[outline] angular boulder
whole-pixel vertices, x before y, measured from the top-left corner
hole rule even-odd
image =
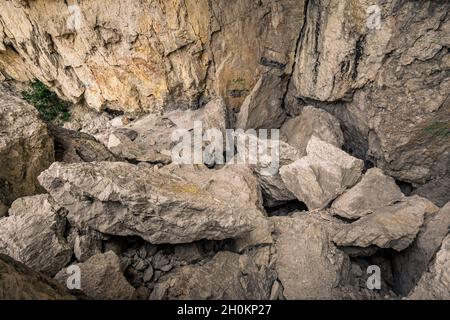
[[[310,210],[324,208],[334,199],[356,183],[361,175],[364,162],[347,154],[343,151],[313,136],[310,140],[307,146],[307,156],[281,168],[280,174],[287,188],[296,196],[298,200],[304,202]]]
[[[213,172],[204,167],[175,166],[158,170],[146,165],[136,165],[120,162],[100,162],[71,164],[55,163],[39,176],[39,180],[58,203],[69,210],[68,218],[72,225],[82,228],[88,226],[102,233],[123,236],[138,236],[152,243],[186,243],[202,239],[220,240],[244,235],[253,230],[253,218],[263,215],[259,210],[261,199],[256,186],[250,186],[240,172],[228,167]]]
[[[333,238],[334,243],[339,246],[346,247],[352,247],[367,248],[372,246],[376,246],[380,248],[391,248],[397,251],[401,251],[407,248],[415,239],[424,221],[424,216],[426,208],[423,202],[412,197],[391,206],[384,207],[376,210],[371,214],[363,217],[355,222],[344,225]]]
[[[282,139],[301,152],[306,153],[306,147],[311,137],[314,136],[340,149],[345,141],[340,126],[339,121],[329,113],[324,110],[312,107],[313,106],[307,106],[303,108],[302,112],[299,116],[286,120],[280,130]]]
[[[77,298],[68,292],[68,290],[53,279],[47,277],[29,268],[24,264],[17,261],[6,255],[0,254],[0,300],[74,300]]]
[[[133,299],[135,294],[135,290],[126,280],[121,269],[120,260],[118,256],[111,251],[105,252],[107,253],[94,255],[84,263],[74,264],[80,268],[80,290],[90,297],[97,299],[106,300]],[[67,269],[63,269],[54,278],[59,282],[65,285],[71,273]]]
[[[0,220],[0,252],[10,256],[15,259],[25,264],[29,267],[46,275],[53,276],[62,268],[68,264],[73,253],[72,249],[64,237],[64,232],[66,224],[65,211],[54,202],[49,195],[38,195],[18,199],[13,203],[8,216]]]
[[[39,115],[36,109],[22,100],[6,92],[0,88],[0,201],[9,206],[14,200],[20,197],[40,193],[42,190],[37,180],[37,176],[44,170],[49,167],[54,160],[54,156],[53,141],[44,122],[40,120]]]
[[[382,170],[376,168],[372,168],[367,171],[359,183],[339,197],[333,202],[332,207],[339,216],[349,219],[356,219],[367,215],[371,213],[375,210],[390,205],[403,199],[404,196],[400,189],[395,183],[394,179],[383,174]]]
[[[416,300],[450,300],[450,233],[443,241],[441,246],[428,270],[421,278],[419,282],[412,292],[408,297],[409,299]]]
[[[169,299],[192,300],[202,300],[209,299],[216,300],[220,299],[231,300],[242,300],[246,299],[255,300],[265,300],[269,299],[272,285],[274,279],[272,272],[265,266],[259,267],[252,258],[248,256],[225,251],[221,251],[214,256],[211,260],[202,265],[193,265],[182,267],[164,276],[156,283],[150,299],[157,300]]]
[[[340,287],[347,282],[346,276],[349,272],[350,264],[349,258],[331,242],[333,227],[330,222],[322,221],[314,215],[295,214],[291,217],[272,217],[275,225],[276,270],[280,281],[284,289],[283,293],[286,299],[332,299],[339,296]]]

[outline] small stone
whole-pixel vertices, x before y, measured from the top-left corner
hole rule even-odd
[[[145,271],[143,277],[143,281],[145,282],[149,282],[151,281],[154,274],[154,271],[152,266],[150,264],[149,266]]]

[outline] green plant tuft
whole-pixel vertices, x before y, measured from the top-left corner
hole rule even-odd
[[[35,81],[31,82],[29,90],[22,91],[22,95],[24,99],[31,104],[37,109],[41,116],[45,121],[60,121],[64,122],[70,120],[69,103],[62,100],[44,84],[36,79]]]
[[[435,122],[428,126],[425,130],[426,132],[440,139],[445,139],[450,138],[450,122]]]

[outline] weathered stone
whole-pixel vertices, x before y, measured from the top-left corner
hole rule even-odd
[[[405,296],[412,290],[428,267],[429,264],[436,252],[440,247],[443,240],[448,233],[450,228],[450,202],[439,211],[439,212],[426,216],[424,224],[418,234],[416,239],[410,247],[393,257],[392,261],[395,277],[395,289],[401,294]]]
[[[307,147],[307,156],[281,168],[280,174],[287,188],[296,196],[298,200],[304,202],[310,210],[324,208],[334,199],[357,182],[361,174],[363,167],[363,162],[347,154],[343,151],[313,136],[310,140]]]
[[[344,142],[343,134],[340,128],[339,121],[329,113],[321,109],[315,108],[311,106],[307,106],[302,111],[301,115],[287,120],[282,126],[280,131],[282,139],[298,150],[305,154],[307,145],[311,137],[313,136],[338,148],[341,148]]]
[[[414,198],[408,198],[403,201],[392,205],[375,210],[372,214],[363,217],[355,222],[342,226],[341,230],[334,236],[333,241],[339,246],[346,246],[366,248],[370,246],[375,245],[381,248],[392,248],[397,251],[401,251],[407,248],[415,239],[424,221],[424,216],[426,209],[422,202],[418,201]]]
[[[70,294],[66,288],[58,283],[54,280],[32,270],[25,265],[12,259],[6,255],[0,254],[0,300],[74,300],[77,298]]]
[[[154,300],[169,299],[182,299],[186,300],[199,299],[225,299],[229,300],[242,299],[260,300],[269,298],[273,280],[273,273],[267,268],[259,268],[250,257],[244,255],[240,255],[230,252],[223,251],[216,254],[213,259],[202,265],[193,265],[182,267],[162,277],[156,284],[150,298]]]
[[[339,197],[332,203],[332,208],[335,209],[337,214],[345,218],[352,219],[356,219],[367,215],[382,207],[391,205],[403,199],[404,197],[400,189],[392,178],[383,174],[382,170],[375,168],[373,168],[368,170],[359,183]]]
[[[49,134],[46,126],[39,118],[38,112],[33,107],[22,100],[12,95],[7,93],[0,86],[0,201],[9,206],[17,198],[36,194],[42,191],[36,178],[40,172],[48,168],[54,160],[53,142]]]
[[[217,240],[241,236],[253,230],[253,219],[263,215],[259,210],[261,202],[259,190],[246,179],[241,170],[230,168],[214,171],[210,171],[205,168],[177,167],[166,168],[156,171],[144,166],[138,166],[126,163],[101,162],[71,164],[55,163],[39,176],[40,183],[52,194],[54,199],[69,210],[68,218],[71,223],[81,228],[87,226],[103,233],[122,236],[133,235],[139,236],[152,243],[184,243],[202,239],[213,239]]]
[[[5,205],[0,201],[0,218],[1,218],[7,215],[8,211],[8,207]]]
[[[223,136],[228,124],[226,107],[222,99],[218,98],[211,101],[201,108],[196,110],[177,111],[173,111],[160,116],[155,114],[148,115],[128,124],[115,127],[109,136],[108,147],[113,153],[122,158],[137,161],[145,161],[155,163],[169,163],[173,160],[171,151],[177,142],[173,140],[172,136],[176,129],[194,130],[194,122],[201,124],[203,131],[210,129],[215,129],[220,130]]]
[[[85,133],[70,130],[55,126],[50,126],[50,131],[54,139],[55,145],[55,157],[56,161],[71,163],[78,162],[109,161],[115,161],[120,160],[112,154],[106,147],[91,136]]]
[[[337,297],[340,286],[344,285],[350,266],[350,259],[331,242],[331,235],[326,221],[321,221],[315,216],[300,214],[296,214],[291,217],[271,217],[275,224],[276,269],[279,280],[284,288],[283,292],[285,299],[331,299]]]
[[[444,176],[440,178],[434,179],[421,186],[417,187],[417,189],[413,191],[413,195],[414,194],[424,197],[430,200],[438,206],[443,207],[446,203],[450,202],[450,194],[449,190],[450,182],[450,175],[448,176]]]
[[[29,267],[46,275],[53,276],[62,268],[68,264],[72,255],[73,251],[63,236],[66,224],[66,220],[63,209],[59,206],[55,204],[49,195],[38,195],[18,199],[13,203],[9,212],[9,216],[0,220],[0,252],[6,254],[19,261],[25,264]]]
[[[95,299],[105,299],[109,300],[126,299],[133,299],[135,296],[135,289],[127,282],[120,267],[120,261],[116,254],[111,251],[102,254],[98,254],[92,257],[83,263],[74,264],[80,268],[81,282],[81,291]],[[62,269],[54,278],[61,283],[65,284],[68,278],[71,274],[67,273],[67,269]]]
[[[446,235],[448,236],[443,240],[442,244],[433,261],[430,265],[428,271],[424,274],[415,288],[408,298],[415,300],[431,299],[436,300],[450,300],[450,235]]]
[[[76,236],[74,242],[74,252],[75,256],[79,262],[83,262],[102,251],[102,235],[95,231],[90,229],[83,230],[78,234]]]

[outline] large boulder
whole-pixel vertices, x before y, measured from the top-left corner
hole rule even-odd
[[[324,110],[312,107],[313,106],[308,106],[303,109],[301,114],[297,117],[291,118],[285,121],[280,131],[282,139],[297,149],[306,154],[306,148],[309,141],[313,135],[318,138],[340,149],[345,141],[340,126],[339,121],[329,113]]]
[[[330,299],[339,297],[340,287],[344,285],[350,268],[350,261],[347,255],[340,250],[331,242],[332,234],[330,223],[311,215],[296,214],[291,217],[271,217],[275,224],[276,270],[280,281],[284,289],[283,293],[286,299]]]
[[[172,167],[156,170],[148,165],[135,165],[119,162],[101,162],[71,164],[55,163],[39,176],[39,180],[58,203],[69,210],[68,219],[74,225],[82,229],[87,226],[103,233],[122,236],[139,236],[152,243],[184,243],[202,239],[213,239],[218,240],[242,236],[253,230],[252,219],[263,215],[259,210],[261,199],[259,191],[255,185],[249,185],[246,179],[240,172],[228,167],[215,171],[210,171],[205,167],[197,168],[193,166]]]
[[[180,110],[174,111],[161,115],[150,114],[130,123],[116,126],[111,131],[108,142],[108,148],[119,157],[130,160],[137,161],[143,161],[155,163],[170,163],[172,160],[172,149],[177,141],[173,139],[173,134],[179,129],[190,131],[194,130],[195,122],[201,125],[202,132],[200,132],[202,138],[207,129],[218,129],[224,137],[225,129],[229,127],[226,108],[223,99],[217,98],[212,100],[203,107],[196,110]]]
[[[359,183],[339,197],[333,202],[332,207],[339,216],[350,219],[356,219],[365,216],[382,207],[391,205],[403,199],[403,194],[393,179],[383,174],[382,170],[376,168],[372,168],[367,171]]]
[[[39,115],[35,108],[18,98],[12,95],[7,93],[0,87],[0,201],[9,206],[14,200],[20,197],[40,193],[42,190],[37,180],[37,176],[44,170],[50,166],[54,159],[53,141],[44,122],[40,120]]]
[[[433,261],[430,265],[427,271],[421,278],[419,282],[412,292],[408,297],[409,298],[415,300],[450,300],[450,234],[443,240],[442,244]]]
[[[280,174],[287,188],[296,196],[298,200],[304,202],[310,210],[324,208],[334,199],[356,183],[361,175],[363,167],[363,162],[347,154],[343,151],[313,136],[308,143],[306,156],[288,165],[284,166],[280,169]]]
[[[252,300],[268,300],[273,282],[273,272],[265,266],[259,266],[250,256],[237,254],[230,252],[223,251],[218,253],[209,261],[202,265],[193,265],[182,267],[161,278],[156,284],[152,293],[151,299],[162,299],[201,300],[210,299],[241,300],[247,299]]]
[[[69,293],[67,289],[54,280],[34,271],[25,265],[5,255],[0,254],[0,300],[76,300],[75,296]]]
[[[354,222],[343,226],[332,239],[338,246],[347,247],[367,248],[372,246],[376,246],[380,248],[392,248],[397,251],[401,251],[407,248],[415,239],[424,221],[424,216],[427,209],[423,202],[419,199],[412,197],[401,202],[375,210],[372,214],[365,216]]]
[[[412,290],[428,267],[430,262],[436,253],[450,229],[450,203],[437,212],[428,214],[425,218],[425,222],[412,245],[405,250],[393,256],[392,263],[394,273],[395,285],[395,290],[401,294],[406,296]]]
[[[84,263],[75,264],[80,269],[80,290],[84,292],[86,295],[95,299],[109,300],[130,299],[135,298],[135,289],[129,284],[124,276],[122,271],[119,257],[111,251],[106,252],[106,253],[94,255]],[[58,282],[65,284],[72,273],[66,269],[62,269],[55,277]]]
[[[53,276],[62,268],[68,264],[74,251],[64,237],[64,233],[66,225],[65,211],[61,207],[54,203],[49,195],[38,195],[18,199],[13,203],[8,216],[0,220],[0,252],[6,254],[23,263],[29,267],[46,275]]]

